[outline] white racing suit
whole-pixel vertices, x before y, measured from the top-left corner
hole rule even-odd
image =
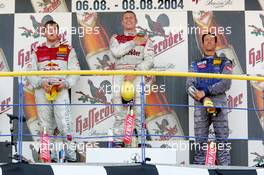
[[[78,75],[61,75],[57,76],[29,76],[27,77],[30,83],[34,88],[35,92],[35,101],[36,101],[39,120],[42,130],[45,126],[49,135],[53,135],[54,131],[54,118],[62,136],[72,136],[72,120],[70,114],[70,105],[69,94],[68,89],[75,85],[76,81],[80,78]],[[27,71],[48,71],[71,70],[79,70],[80,68],[78,60],[74,49],[69,47],[68,45],[62,45],[58,43],[56,47],[50,47],[46,46],[38,47],[36,51],[32,54],[30,62],[27,66]],[[41,86],[43,81],[64,81],[66,88],[60,91],[54,101],[48,101],[44,90]],[[75,150],[72,150],[67,147],[65,151],[65,158],[71,161],[76,161],[76,155]],[[56,160],[57,155],[55,150],[51,150],[51,157]],[[68,147],[71,143],[71,139],[64,139],[65,140]],[[58,105],[50,105],[52,104],[60,104]],[[68,105],[61,105],[66,104]]]
[[[152,41],[148,39],[146,43],[139,46],[132,40],[136,37],[135,33],[130,34],[126,33],[123,35],[116,35],[112,36],[110,43],[110,49],[115,59],[115,70],[123,70],[121,69],[129,70],[148,70],[153,67],[153,61],[154,53]],[[122,104],[122,100],[120,92],[121,86],[124,80],[124,76],[113,76],[113,104],[120,104],[115,106],[115,116],[113,130],[114,135],[124,135],[124,121],[127,115],[128,107],[119,105]],[[140,124],[141,120],[141,106],[140,108],[141,100],[141,76],[137,76],[133,82],[134,83],[135,91],[134,104],[139,105],[133,107],[136,116],[135,123],[135,127],[140,135],[142,125]],[[114,137],[114,142],[122,142],[122,136],[120,137]]]

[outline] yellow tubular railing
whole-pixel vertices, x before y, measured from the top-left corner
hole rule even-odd
[[[241,75],[218,74],[206,73],[181,72],[169,71],[133,71],[113,70],[79,70],[77,71],[24,71],[4,72],[0,72],[0,77],[11,77],[26,76],[43,75],[47,76],[47,75],[51,76],[52,75],[134,75],[155,76],[166,76],[185,77],[192,77],[211,78],[230,79],[241,80],[260,81],[264,81],[264,77],[255,76]]]

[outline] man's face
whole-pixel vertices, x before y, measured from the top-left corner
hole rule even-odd
[[[122,27],[123,25],[124,30],[134,30],[136,27],[136,22],[137,24],[136,19],[134,15],[135,14],[129,13],[125,13],[123,16],[122,23]]]
[[[48,24],[45,29],[45,36],[49,42],[54,42],[59,39],[59,37],[58,32],[59,32],[56,24]]]
[[[209,34],[205,36],[204,39],[203,45],[205,50],[208,51],[214,51],[216,47],[215,36],[211,35],[209,35]]]

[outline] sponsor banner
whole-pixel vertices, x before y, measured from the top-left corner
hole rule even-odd
[[[14,13],[15,9],[15,0],[0,0],[0,14],[10,14]]]
[[[107,138],[99,138],[107,135],[109,130],[113,126],[113,122],[114,106],[108,105],[101,105],[104,103],[110,104],[112,99],[112,94],[111,90],[112,82],[112,76],[82,76],[76,85],[72,88],[71,97],[73,106],[72,104],[71,110],[73,119],[73,125],[75,136],[80,137],[98,137],[98,138],[92,138],[91,142],[92,141],[99,140],[107,140]],[[90,140],[87,138],[86,142]],[[79,103],[81,105],[75,105]]]
[[[263,166],[264,160],[264,146],[263,141],[248,141],[248,166],[253,167],[251,166],[255,166],[259,164],[260,165],[262,164]]]
[[[232,138],[240,138],[247,139],[248,137],[248,124],[247,97],[247,83],[246,81],[236,80],[232,80],[232,85],[230,90],[226,92],[227,98],[227,103],[229,108],[233,108],[234,109],[230,109],[228,116],[229,132],[229,137]],[[237,108],[239,109],[235,109],[235,108]]]
[[[264,19],[264,12],[262,11],[249,11],[245,12],[245,17],[246,37],[246,55],[247,73],[250,74],[263,74],[264,64],[264,25],[263,27]]]
[[[11,77],[1,77],[0,80],[1,87],[0,96],[0,105],[1,103],[0,110],[0,115],[1,121],[0,126],[0,141],[3,142],[7,140],[8,141],[12,140],[11,139],[11,136],[1,136],[2,135],[12,134],[10,132],[11,125],[9,122],[9,116],[8,118],[7,114],[13,114],[13,78]],[[17,127],[16,123],[18,122],[13,120],[14,124],[13,126],[14,128]]]
[[[151,40],[153,41],[154,52],[155,56],[154,61],[154,70],[167,71],[173,70],[174,71],[181,71],[188,72],[188,49],[187,16],[187,12],[174,12],[142,13],[142,12],[137,14],[138,18],[138,32],[146,32]],[[159,23],[160,28],[153,27],[153,25],[158,25]]]

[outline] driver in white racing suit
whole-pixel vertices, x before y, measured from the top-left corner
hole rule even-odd
[[[151,40],[146,36],[142,34],[137,34],[136,29],[137,19],[135,13],[131,11],[127,11],[122,14],[122,24],[124,31],[123,35],[113,35],[110,42],[110,49],[115,59],[115,70],[150,70],[153,66],[153,61],[154,55],[153,44]],[[124,120],[127,115],[127,106],[119,105],[124,103],[120,94],[121,85],[125,81],[129,81],[133,83],[135,88],[135,96],[133,102],[138,106],[134,106],[134,112],[136,116],[135,123],[135,127],[139,133],[141,129],[140,120],[140,111],[141,97],[140,99],[141,91],[141,76],[126,75],[124,76],[114,76],[113,85],[113,104],[119,104],[115,106],[115,119],[113,129],[114,135],[119,135],[120,137],[114,137],[114,141],[118,144],[122,145],[122,135],[124,135]]]
[[[72,141],[72,120],[70,114],[70,106],[69,93],[68,89],[74,86],[77,81],[80,77],[77,75],[60,75],[56,76],[29,76],[27,77],[30,83],[34,88],[35,92],[35,99],[37,106],[38,115],[41,127],[46,129],[49,135],[53,135],[54,131],[54,117],[61,135],[63,136],[67,136],[66,143],[68,143],[65,152],[65,159],[69,161],[76,161],[76,154],[75,150],[71,150],[69,146]],[[35,51],[31,56],[30,62],[27,66],[27,71],[48,71],[71,70],[80,70],[79,63],[74,49],[68,46],[69,45],[60,44],[58,32],[59,27],[57,23],[53,21],[48,21],[45,25],[45,35],[47,39],[47,43],[46,46],[37,47]],[[58,92],[57,97],[51,101],[47,99],[46,94],[50,92],[50,86],[56,83]],[[57,157],[56,150],[51,150],[51,159],[56,161]],[[60,104],[58,105],[51,105],[53,104]]]

